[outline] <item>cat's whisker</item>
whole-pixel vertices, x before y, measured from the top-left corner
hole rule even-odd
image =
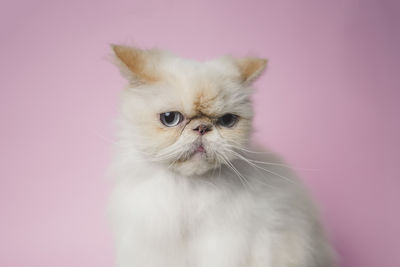
[[[255,151],[254,151],[246,149],[239,147],[235,147],[238,149],[248,153],[254,154],[269,155],[273,153],[269,152]]]
[[[168,169],[172,168],[177,162],[185,152],[186,151],[183,151],[180,153],[179,154],[176,158],[168,167]]]
[[[272,152],[258,151],[254,151],[241,147],[242,144],[238,143],[240,142],[236,142],[233,140],[228,141],[235,144],[238,146],[235,146],[231,144],[227,144],[225,145],[231,146],[246,152],[254,154],[263,154],[268,155],[273,154]]]
[[[282,163],[271,162],[259,161],[251,159],[246,159],[254,163],[256,163],[268,165],[280,166],[285,167],[289,169],[307,171],[319,171],[318,169],[308,168],[303,168],[290,166]],[[247,150],[240,147],[234,146],[229,144],[225,144],[229,147],[235,149],[242,150],[246,152]],[[261,151],[260,153],[262,153]]]
[[[317,169],[307,168],[303,168],[293,167],[283,164],[279,163],[263,162],[264,161],[250,160],[249,158],[249,161],[256,163],[268,165],[272,165],[285,167],[291,169],[297,170],[312,171],[320,171]]]
[[[265,171],[269,173],[277,176],[289,182],[293,183],[293,181],[287,177],[284,176],[280,174],[270,170],[264,168],[257,165],[253,163],[243,156],[236,152],[232,150],[227,150],[230,152],[241,159],[245,162],[254,167]]]
[[[245,177],[235,168],[224,153],[226,151],[224,146],[222,146],[220,147],[222,152],[217,152],[220,150],[215,150],[215,152],[228,167],[234,171],[234,172],[239,178],[239,179],[245,188],[246,186],[243,181],[245,181],[247,185],[247,187],[251,187],[249,185],[249,183]],[[220,136],[220,137],[222,136],[219,130],[216,127],[217,132]]]
[[[176,157],[181,153],[179,150],[179,146],[175,145],[173,145],[165,149],[160,151],[157,155],[154,156],[155,159],[160,161],[170,159],[174,157]]]
[[[118,146],[119,144],[119,143],[109,138],[108,138],[101,134],[95,131],[93,131],[94,134],[102,140],[107,142],[115,146]]]
[[[177,158],[177,153],[171,153],[169,154],[162,155],[160,156],[156,155],[148,156],[149,157],[149,161],[152,162],[162,162]]]
[[[243,185],[244,186],[250,187],[249,182],[247,180],[234,166],[224,154],[220,153],[221,158],[224,163],[233,170],[235,174],[239,177],[239,179]]]
[[[211,176],[214,177],[215,172],[218,166],[218,162],[217,157],[214,161],[213,169],[212,172]]]

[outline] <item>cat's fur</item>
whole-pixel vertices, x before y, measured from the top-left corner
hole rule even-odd
[[[180,58],[169,53],[154,49],[146,50],[125,46],[113,46],[114,55],[122,73],[129,81],[127,88],[122,92],[118,139],[112,173],[115,178],[115,186],[111,196],[109,209],[116,241],[117,267],[333,267],[331,250],[325,238],[313,206],[294,174],[271,152],[261,152],[248,144],[252,124],[251,83],[264,71],[266,60],[255,58],[235,58],[228,56],[205,62],[199,62]],[[160,120],[160,113],[179,110],[185,118],[177,127],[165,127]],[[227,113],[239,115],[239,121],[231,128],[216,125],[215,119]],[[203,135],[193,130],[200,124],[212,124],[212,130]],[[197,150],[201,144],[206,152]]]

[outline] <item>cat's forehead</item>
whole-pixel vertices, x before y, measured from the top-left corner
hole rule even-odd
[[[200,115],[213,116],[218,116],[225,108],[229,108],[235,101],[234,96],[238,94],[239,86],[223,74],[205,70],[200,70],[187,73],[182,73],[174,80],[176,81],[168,84],[174,88],[174,92],[178,97],[181,106],[182,112],[186,113],[187,116],[196,116]]]
[[[228,112],[242,114],[247,112],[248,108],[248,97],[251,91],[244,87],[236,77],[235,71],[217,62],[197,63],[187,62],[171,62],[164,67],[160,73],[160,79],[159,83],[151,85],[147,88],[143,88],[147,96],[146,102],[150,103],[156,107],[158,113],[173,111],[178,111],[182,113],[187,117],[195,117],[199,116],[218,117]]]
[[[127,78],[132,86],[131,90],[138,94],[146,96],[145,103],[164,111],[179,110],[191,116],[195,116],[199,114],[218,115],[225,111],[230,112],[249,110],[250,84],[264,71],[267,62],[265,59],[250,57],[237,58],[230,56],[222,57],[202,62],[181,58],[170,53],[156,49],[145,50],[121,45],[113,45],[112,47],[122,74]]]

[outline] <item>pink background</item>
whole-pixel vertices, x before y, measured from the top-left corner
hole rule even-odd
[[[109,187],[105,174],[110,159],[111,141],[113,137],[112,123],[117,111],[118,92],[125,82],[107,59],[110,43],[135,43],[143,47],[158,46],[188,57],[204,59],[227,53],[238,55],[259,55],[270,58],[269,70],[256,84],[258,89],[255,95],[257,138],[279,152],[295,167],[315,170],[298,170],[319,204],[324,221],[344,267],[400,267],[400,186],[399,173],[400,127],[398,122],[400,91],[399,84],[400,10],[395,1],[183,1],[179,0],[115,1],[4,1],[0,2],[0,126],[0,266],[21,267],[113,266],[113,255],[110,234],[104,215],[104,208]]]

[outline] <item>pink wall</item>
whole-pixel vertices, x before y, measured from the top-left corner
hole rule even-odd
[[[203,59],[227,53],[239,55],[256,54],[270,58],[269,71],[257,84],[258,90],[255,96],[257,137],[285,156],[291,164],[300,168],[317,169],[298,171],[320,204],[324,220],[342,260],[342,267],[400,267],[400,181],[399,173],[400,127],[398,122],[400,90],[399,86],[400,8],[394,1],[183,1],[179,0],[115,1],[5,1],[0,3],[0,114],[1,128],[0,149],[0,266],[21,267],[112,266],[113,258],[111,240],[103,213],[108,189],[104,173],[111,156],[112,122],[117,110],[117,95],[124,82],[115,67],[108,63],[109,43],[133,41],[143,47],[158,46],[185,56]]]

